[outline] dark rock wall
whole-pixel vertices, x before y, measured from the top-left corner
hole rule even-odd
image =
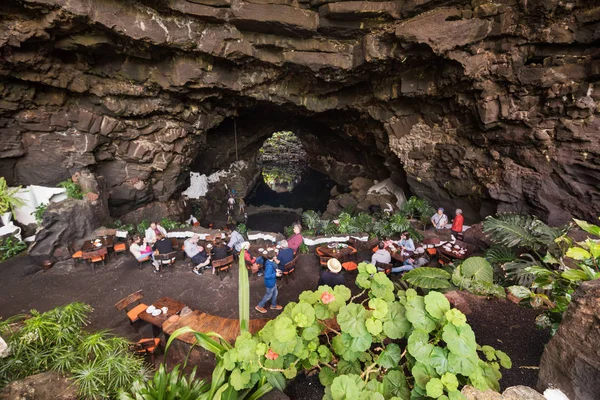
[[[3,0],[0,5],[0,171],[13,184],[55,184],[85,166],[106,177],[112,215],[121,215],[149,202],[173,199],[185,185],[190,164],[206,158],[210,167],[232,161],[231,143],[219,146],[224,121],[245,116],[253,126],[242,126],[239,132],[245,155],[258,147],[268,135],[271,118],[294,123],[315,164],[338,180],[346,182],[359,174],[378,179],[387,174],[407,180],[412,192],[445,206],[459,206],[472,218],[498,210],[534,213],[552,223],[563,223],[573,216],[591,219],[600,213],[600,152],[598,106],[600,95],[600,7],[597,2],[545,0],[469,1],[416,0],[396,1],[260,0],[93,0]]]

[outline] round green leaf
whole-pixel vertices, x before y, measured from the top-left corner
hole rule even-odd
[[[337,375],[333,370],[326,366],[325,366],[320,370],[319,375],[319,380],[322,385],[327,387],[330,386]]]
[[[444,325],[442,337],[445,342],[446,342],[448,350],[453,353],[465,355],[467,356],[476,354],[476,348],[477,346],[474,333],[469,325],[467,324],[461,326],[457,326],[450,324]]]
[[[449,392],[452,391],[456,391],[458,388],[459,383],[457,378],[455,374],[450,373],[446,373],[441,376],[441,381]]]
[[[280,342],[284,342],[291,341],[296,335],[296,327],[293,323],[291,319],[287,317],[280,317],[275,320],[275,324],[274,328],[277,333],[276,337]]]
[[[446,312],[450,310],[450,304],[444,295],[438,292],[432,291],[424,297],[424,301],[426,310],[430,315],[437,319],[441,319]]]
[[[365,387],[365,383],[360,379],[360,376],[352,374],[353,375],[344,375],[336,377],[333,381],[331,388],[331,397],[335,400],[358,399],[360,393],[363,389]]]
[[[410,390],[406,378],[402,372],[398,370],[393,370],[389,372],[384,376],[382,384],[382,390],[386,398],[393,396],[400,399],[406,399],[410,398]]]
[[[443,390],[444,387],[440,379],[436,378],[432,378],[427,384],[426,386],[426,390],[427,396],[434,398],[437,398],[443,395],[444,391]]]
[[[453,309],[446,311],[445,316],[448,321],[452,324],[456,326],[461,326],[465,324],[466,322],[466,316],[460,311],[456,309]]]
[[[319,336],[322,330],[320,326],[315,324],[314,324],[303,329],[302,334],[302,338],[305,340],[309,341],[313,340]]]
[[[425,389],[427,384],[431,378],[431,376],[427,370],[424,364],[417,362],[411,370],[411,372],[415,380],[415,384],[421,388]]]
[[[412,299],[407,302],[406,307],[406,318],[412,323],[415,328],[420,329],[426,332],[430,332],[434,330],[436,326],[435,322],[428,314],[426,310],[423,297],[418,297]]]
[[[401,339],[411,328],[411,323],[405,318],[406,310],[399,302],[393,302],[388,304],[389,310],[384,319],[383,330],[385,335],[391,339]]]
[[[493,283],[493,269],[491,265],[485,258],[481,257],[470,257],[461,264],[461,272],[464,277],[484,282]]]
[[[337,317],[337,321],[343,331],[354,337],[360,337],[368,334],[365,324],[367,317],[367,312],[362,305],[351,303],[341,308]]]
[[[448,371],[448,350],[444,348],[438,347],[440,346],[435,346],[432,351],[429,357],[429,363],[436,371],[440,376]]]
[[[383,325],[381,321],[377,319],[372,318],[368,318],[365,323],[366,327],[369,332],[370,333],[375,336],[379,335],[382,331],[383,329]]]
[[[498,358],[503,368],[510,369],[512,366],[512,362],[510,358],[505,352],[498,350],[497,349],[495,353]]]
[[[360,375],[362,372],[361,365],[359,361],[358,360],[351,362],[344,360],[340,360],[337,367],[337,373],[340,375],[344,375],[355,374]]]
[[[401,358],[401,351],[399,345],[394,343],[390,343],[392,344],[387,345],[384,351],[378,356],[377,360],[377,364],[383,368],[390,369],[398,366]]]
[[[337,354],[345,360],[352,361],[356,360],[363,354],[359,351],[353,351],[351,348],[353,338],[348,334],[344,332],[340,335],[335,336],[332,340],[332,347],[336,354]]]
[[[351,341],[350,349],[353,351],[359,352],[363,352],[367,350],[371,347],[372,342],[372,338],[371,334],[367,333],[366,334],[360,337],[353,337]]]
[[[465,356],[453,353],[448,353],[448,366],[449,372],[466,376],[469,376],[475,372],[477,365],[478,358],[471,356]]]
[[[320,320],[324,320],[332,318],[334,315],[332,311],[333,310],[330,310],[328,306],[321,304],[316,304],[314,308],[315,310],[315,314],[316,318]]]
[[[425,364],[429,362],[430,355],[433,350],[434,346],[428,343],[429,339],[429,334],[419,329],[415,329],[408,338],[408,343],[407,348],[409,353],[418,361]]]
[[[314,308],[310,305],[306,303],[300,303],[295,305],[292,311],[291,316],[295,323],[300,327],[307,327],[313,324],[315,320],[315,312]]]
[[[373,310],[373,317],[378,319],[382,319],[387,315],[388,311],[388,303],[384,300],[379,298],[370,299],[368,304],[369,308]]]

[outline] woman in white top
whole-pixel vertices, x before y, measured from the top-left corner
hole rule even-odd
[[[162,233],[166,238],[167,234],[167,233],[165,229],[154,221],[150,223],[150,227],[145,231],[145,238],[147,243],[151,245],[152,245],[156,242],[158,233]]]
[[[132,242],[130,246],[130,251],[138,261],[147,257],[152,254],[152,250],[147,244],[145,238],[143,241],[139,235],[135,235]]]

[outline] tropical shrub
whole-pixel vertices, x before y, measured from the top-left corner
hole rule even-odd
[[[112,225],[112,227],[118,230],[125,231],[127,231],[129,235],[133,235],[135,233],[136,227],[132,224],[125,224],[121,221],[122,220],[116,219]]]
[[[241,224],[238,224],[236,230],[241,234],[245,236],[248,231],[247,225],[243,223],[239,223]]]
[[[75,199],[79,199],[79,200],[83,199],[83,193],[80,186],[76,183],[74,182],[70,179],[64,181],[59,183],[57,186],[59,187],[63,187],[66,191],[67,197],[70,198]]]
[[[309,249],[307,245],[305,243],[301,243],[298,250],[300,254],[307,254],[309,253]]]
[[[35,219],[37,224],[40,226],[43,220],[43,216],[46,211],[49,204],[47,203],[42,203],[44,204],[39,204],[31,214]]]
[[[64,374],[70,374],[81,398],[87,399],[108,398],[114,397],[120,389],[128,388],[135,380],[144,378],[148,371],[142,359],[128,351],[128,343],[125,339],[114,336],[105,331],[88,334],[81,329],[90,322],[88,317],[92,309],[89,305],[76,302],[42,313],[32,310],[30,317],[18,316],[0,323],[0,331],[10,348],[10,356],[0,359],[0,388],[12,381],[22,379],[28,376],[50,370],[55,370]]]
[[[166,371],[165,367],[161,364],[151,380],[138,380],[134,382],[129,391],[121,391],[119,395],[119,400],[140,400],[163,399],[183,399],[195,400],[199,398],[210,389],[210,385],[201,380],[195,378],[196,370],[195,367],[187,379],[180,370],[180,365],[176,365],[170,372]]]
[[[256,336],[244,331],[237,339],[234,347],[203,334],[195,333],[199,344],[217,354],[217,363],[211,384],[211,392],[198,398],[212,398],[212,393],[226,393],[233,398],[243,395],[253,399],[274,387],[284,390],[286,379],[293,379],[301,371],[318,370],[321,383],[326,387],[325,399],[366,399],[417,398],[464,399],[459,389],[468,383],[482,390],[499,390],[500,367],[511,368],[511,361],[506,354],[489,346],[477,346],[474,333],[460,310],[452,309],[447,299],[441,293],[433,292],[421,297],[412,289],[395,291],[392,282],[371,264],[361,263],[358,268],[357,285],[365,290],[354,298],[346,286],[321,286],[315,291],[304,291],[297,302],[289,303],[278,317],[268,322]],[[336,315],[339,328],[331,321]],[[188,332],[190,328],[182,328],[182,332]],[[326,335],[325,340],[320,340],[320,335]],[[365,296],[361,302],[354,301]]]
[[[160,225],[168,231],[174,230],[175,229],[184,228],[188,227],[188,225],[184,223],[182,223],[168,219],[169,218],[162,218],[159,223],[159,225]]]
[[[26,249],[27,247],[26,243],[16,238],[9,236],[0,241],[0,261],[4,261],[17,255]]]
[[[13,213],[13,217],[15,209],[24,205],[24,201],[16,195],[21,188],[21,186],[14,188],[10,189],[7,184],[5,178],[0,176],[0,215],[5,213],[9,211]]]
[[[140,235],[142,237],[144,237],[146,233],[145,234],[146,230],[150,227],[150,222],[146,220],[142,220],[141,222],[136,225],[136,233]]]
[[[494,284],[494,275],[492,266],[484,257],[470,257],[455,268],[452,274],[452,282],[460,289],[465,289],[474,294],[487,296],[491,295],[504,298],[506,295],[504,288],[502,286]]]

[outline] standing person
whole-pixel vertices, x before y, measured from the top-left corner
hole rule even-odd
[[[202,270],[210,264],[210,256],[206,252],[203,246],[198,244],[199,236],[195,233],[191,238],[187,239],[184,243],[184,250],[187,256],[191,259],[194,266],[192,272],[198,275],[202,275]]]
[[[162,226],[158,225],[154,220],[150,224],[149,228],[145,231],[145,238],[147,243],[152,246],[157,240],[157,238],[158,234],[162,234],[164,236],[168,235],[166,231]]]
[[[236,230],[236,225],[234,224],[227,224],[227,229],[231,232],[231,236],[229,241],[227,245],[230,249],[235,250],[236,253],[239,253],[241,251],[241,247],[242,245],[245,241],[244,237]]]
[[[301,226],[299,223],[295,223],[294,225],[293,223],[293,232],[294,232],[287,240],[289,248],[291,248],[292,249],[294,254],[296,254],[299,248],[303,242],[303,238],[301,234]]]
[[[235,201],[235,199],[231,193],[227,201],[228,209],[228,215],[233,215],[234,211]]]
[[[265,294],[259,303],[255,308],[260,313],[265,313],[268,311],[264,307],[269,300],[271,300],[270,310],[281,310],[283,306],[277,305],[277,299],[278,291],[276,283],[276,269],[279,262],[277,259],[274,250],[267,253],[267,260],[265,264],[264,282],[266,290]]]
[[[245,202],[243,198],[241,196],[238,200],[239,207],[239,211],[240,215],[246,214],[245,213]]]
[[[440,207],[439,209],[438,207],[437,213],[432,216],[431,219],[432,224],[435,230],[438,230],[445,229],[445,226],[448,222],[448,218],[444,213],[444,208]]]
[[[290,248],[289,247],[287,240],[283,240],[278,244],[280,245],[280,249],[278,254],[277,257],[279,259],[280,263],[279,262],[278,267],[282,272],[284,269],[286,264],[292,261],[294,257],[294,251]]]
[[[451,231],[453,235],[457,238],[463,239],[462,238],[462,234],[464,219],[461,209],[456,209],[455,214],[456,214],[452,224]]]
[[[142,241],[140,235],[136,235],[133,237],[133,241],[130,247],[130,251],[138,261],[152,255],[152,251],[151,247],[147,245],[145,237]]]
[[[327,266],[328,270],[322,272],[317,286],[327,285],[333,288],[338,285],[345,285],[345,280],[344,276],[340,274],[342,267],[339,261],[334,258],[328,259]]]

